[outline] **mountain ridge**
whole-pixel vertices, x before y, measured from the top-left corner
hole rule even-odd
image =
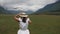
[[[60,10],[60,1],[58,1],[52,4],[46,5],[44,8],[40,9],[33,14],[40,14],[47,11],[48,12],[58,10]]]

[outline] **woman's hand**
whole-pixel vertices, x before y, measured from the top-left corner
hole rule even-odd
[[[19,21],[19,16],[20,18],[19,14],[18,14],[14,16],[14,18],[18,23]]]

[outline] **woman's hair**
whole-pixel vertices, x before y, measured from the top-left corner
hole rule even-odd
[[[26,23],[26,21],[27,17],[22,17],[22,22]]]

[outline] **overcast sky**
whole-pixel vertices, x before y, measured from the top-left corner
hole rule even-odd
[[[30,10],[35,11],[42,8],[48,4],[54,3],[58,0],[0,0],[0,5],[8,9],[9,10],[24,10],[25,11]]]

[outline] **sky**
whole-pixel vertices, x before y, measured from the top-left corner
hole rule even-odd
[[[0,5],[7,9],[8,10],[18,10],[29,11],[27,10],[37,11],[38,9],[42,9],[44,7],[49,4],[55,3],[55,2],[59,0],[0,0]]]

